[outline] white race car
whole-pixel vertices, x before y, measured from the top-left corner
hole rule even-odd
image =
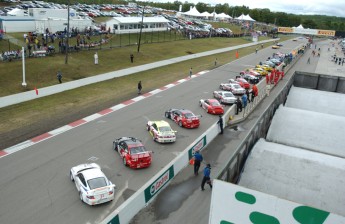
[[[215,99],[216,97],[217,101],[218,99],[220,103],[225,104],[233,104],[235,103],[237,98],[233,95],[233,93],[226,91],[214,91],[213,94]]]
[[[172,130],[168,122],[162,120],[160,121],[148,121],[148,122],[146,126],[147,129],[153,138],[153,140],[162,143],[175,142],[176,140],[176,131]]]
[[[234,83],[221,83],[220,85],[220,89],[227,91],[229,91],[233,93],[235,95],[241,95],[245,94],[246,90],[239,85],[240,84]]]
[[[94,205],[103,203],[114,200],[115,190],[116,186],[110,182],[102,171],[99,165],[95,163],[89,164],[81,164],[77,166],[71,168],[70,173],[70,179],[75,182],[76,187],[79,193],[80,199],[84,202],[90,205]]]

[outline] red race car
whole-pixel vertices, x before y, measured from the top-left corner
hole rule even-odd
[[[224,113],[224,109],[222,105],[220,104],[218,100],[214,99],[201,99],[199,102],[200,107],[204,108],[207,112],[207,113],[214,114],[218,114],[216,115],[222,114]]]
[[[123,138],[116,139],[113,142],[113,149],[119,153],[122,159],[125,166],[129,166],[131,168],[143,168],[148,167],[151,165],[152,157],[152,153],[151,151],[147,151],[141,141],[133,137],[121,137]]]
[[[249,89],[250,88],[250,84],[243,78],[237,77],[239,78],[234,79],[236,80],[230,79],[229,80],[230,83],[235,83],[237,82],[241,87],[245,89]]]
[[[190,110],[182,109],[170,109],[165,112],[165,117],[171,119],[181,127],[190,128],[195,128],[199,127],[200,123],[199,115],[197,116],[193,114]]]

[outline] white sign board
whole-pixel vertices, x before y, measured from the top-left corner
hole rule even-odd
[[[289,201],[270,195],[218,180],[214,180],[213,184],[209,222],[211,224],[256,224],[260,223],[271,224],[293,224],[297,223],[304,224],[345,224],[345,217],[339,216],[326,211],[321,210]]]

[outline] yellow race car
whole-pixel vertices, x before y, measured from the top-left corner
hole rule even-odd
[[[273,68],[267,65],[256,65],[255,69],[256,68],[261,68],[269,72],[270,72],[274,69]]]
[[[261,68],[254,68],[253,71],[258,72],[261,76],[265,76],[269,74],[268,73],[265,69]]]
[[[277,45],[273,45],[272,48],[273,49],[279,49],[281,47]]]

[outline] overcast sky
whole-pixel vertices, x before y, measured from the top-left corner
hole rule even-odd
[[[244,5],[249,7],[250,9],[257,8],[269,8],[271,11],[278,12],[276,11],[297,14],[310,14],[327,15],[332,16],[345,17],[345,0],[187,0],[188,2],[196,4],[196,3],[200,2],[214,4],[222,4],[227,3],[231,6],[240,6]],[[156,0],[161,2],[172,2],[175,0]],[[155,0],[149,0],[154,2]],[[184,2],[184,0],[179,1]]]

